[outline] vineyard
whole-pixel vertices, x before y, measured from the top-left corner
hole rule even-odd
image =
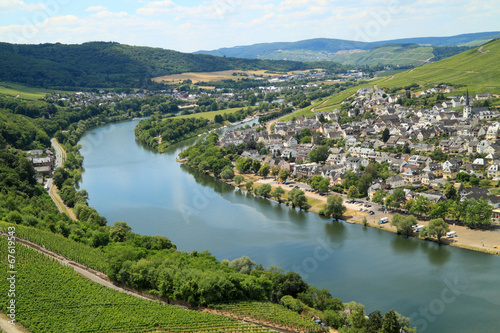
[[[72,240],[51,232],[24,226],[16,225],[16,236],[30,241],[40,246],[57,253],[69,259],[102,272],[106,272],[108,267],[106,254],[100,250]],[[12,226],[11,224],[0,222],[0,231],[4,231],[8,226]]]
[[[258,302],[237,302],[239,303],[210,305],[210,307],[224,313],[228,312],[236,315],[239,317],[248,317],[255,321],[264,322],[297,331],[306,332],[321,332],[325,330],[309,318],[303,316],[278,304]]]
[[[32,332],[42,333],[47,332],[205,332],[270,332],[262,327],[239,322],[233,319],[206,313],[186,310],[182,308],[133,297],[97,284],[77,274],[69,267],[64,266],[40,253],[17,243],[16,248],[16,319]],[[7,269],[7,256],[2,256],[0,260],[0,290],[8,290]],[[6,312],[7,293],[0,293],[0,310]],[[7,249],[7,241],[5,237],[0,237],[0,249]]]

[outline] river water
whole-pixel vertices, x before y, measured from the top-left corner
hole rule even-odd
[[[234,259],[245,255],[267,267],[276,266],[301,273],[305,280],[316,287],[329,289],[334,296],[346,301],[354,300],[365,305],[367,314],[379,308],[384,312],[393,309],[412,319],[412,323],[421,332],[500,332],[500,257],[493,256],[412,239],[406,239],[384,231],[324,219],[315,214],[298,211],[261,198],[256,198],[175,162],[179,152],[194,143],[196,138],[171,147],[165,154],[156,154],[135,141],[133,129],[138,120],[97,128],[87,133],[80,141],[84,158],[84,171],[80,187],[87,190],[90,198],[89,203],[112,224],[116,221],[126,221],[136,233],[147,235],[161,234],[171,239],[180,250],[189,252],[208,250],[219,259]]]

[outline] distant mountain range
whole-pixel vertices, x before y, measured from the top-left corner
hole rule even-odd
[[[449,56],[460,53],[469,48],[480,45],[500,36],[500,31],[466,34],[448,37],[428,37],[399,39],[366,43],[347,40],[322,38],[291,42],[264,43],[245,46],[240,46],[209,51],[199,51],[194,54],[206,54],[220,56],[254,59],[290,60],[297,61],[319,61],[328,60],[353,65],[390,65],[411,66],[441,59],[443,55]],[[390,49],[381,50],[382,47],[386,47],[391,44]],[[417,47],[427,46],[427,49]]]

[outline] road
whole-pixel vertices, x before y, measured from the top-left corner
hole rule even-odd
[[[70,208],[65,205],[63,201],[57,193],[56,187],[53,183],[52,177],[47,182],[46,186],[49,190],[49,194],[52,199],[58,208],[58,210],[62,213],[68,214],[72,220],[76,221],[77,219],[73,212]],[[66,153],[65,151],[55,138],[51,139],[52,146],[56,155],[55,165],[54,169],[61,167],[66,159]]]
[[[63,166],[62,165],[66,158],[66,153],[62,147],[57,141],[55,138],[52,138],[51,141],[52,147],[53,147],[56,154],[55,168]]]

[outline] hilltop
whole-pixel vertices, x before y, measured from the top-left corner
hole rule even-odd
[[[254,59],[254,58],[279,60],[308,61],[329,60],[354,65],[371,65],[375,64],[400,65],[419,65],[429,59],[437,60],[441,59],[435,54],[442,54],[444,47],[448,56],[464,51],[464,47],[472,47],[480,45],[496,37],[500,37],[500,32],[485,32],[481,33],[467,34],[448,37],[431,37],[411,38],[371,42],[364,42],[336,39],[321,38],[292,42],[262,43],[252,45],[218,49],[210,51],[199,51],[195,54],[203,54]],[[373,56],[369,51],[388,45],[396,49],[391,52],[397,56],[384,57],[377,57],[377,51]],[[427,46],[427,50],[417,49],[410,44],[417,44],[417,46]],[[397,57],[398,53],[409,53],[409,54]]]

